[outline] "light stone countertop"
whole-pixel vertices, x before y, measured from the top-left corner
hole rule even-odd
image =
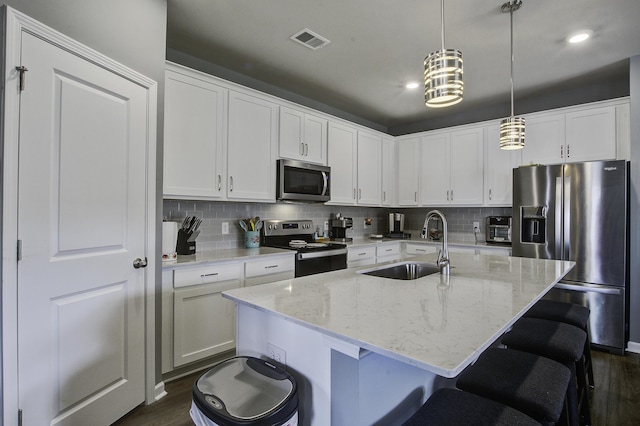
[[[412,281],[387,279],[360,274],[356,271],[372,268],[354,268],[222,292],[223,296],[237,302],[288,320],[314,331],[432,372],[445,377],[455,377],[515,322],[525,311],[551,288],[574,266],[574,262],[535,259],[490,255],[456,253],[451,255],[451,275],[447,278],[437,273]],[[435,262],[435,255],[415,256],[410,261]]]
[[[162,268],[174,268],[182,266],[192,266],[205,263],[223,261],[241,260],[246,260],[257,257],[264,258],[270,256],[288,254],[294,255],[296,253],[290,250],[267,247],[260,247],[256,248],[246,248],[219,250],[213,250],[197,251],[195,255],[179,255],[177,261],[172,261],[162,262]]]

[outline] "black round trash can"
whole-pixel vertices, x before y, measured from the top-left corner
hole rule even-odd
[[[238,425],[265,426],[298,426],[298,404],[297,385],[295,379],[284,370],[262,359],[244,356],[238,356],[221,362],[200,376],[193,385],[193,398],[190,414],[192,419],[197,426],[234,426]]]

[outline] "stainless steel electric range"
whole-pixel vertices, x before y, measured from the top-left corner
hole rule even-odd
[[[261,244],[264,246],[292,250],[297,252],[295,260],[295,277],[299,277],[347,268],[347,249],[345,244],[329,242],[315,242],[314,237],[314,231],[313,220],[265,220],[262,227]]]

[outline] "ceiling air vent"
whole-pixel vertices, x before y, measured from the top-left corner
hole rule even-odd
[[[290,38],[295,41],[298,42],[311,49],[314,50],[321,48],[330,42],[329,40],[305,28],[305,29],[291,36]]]

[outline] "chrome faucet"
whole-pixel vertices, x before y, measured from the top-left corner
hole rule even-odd
[[[448,226],[447,221],[443,213],[438,210],[433,210],[429,212],[428,211],[423,227],[428,233],[428,223],[433,216],[439,216],[443,223],[443,243],[442,248],[438,252],[437,264],[440,269],[440,273],[444,275],[449,275],[450,271],[450,266],[448,250]]]

